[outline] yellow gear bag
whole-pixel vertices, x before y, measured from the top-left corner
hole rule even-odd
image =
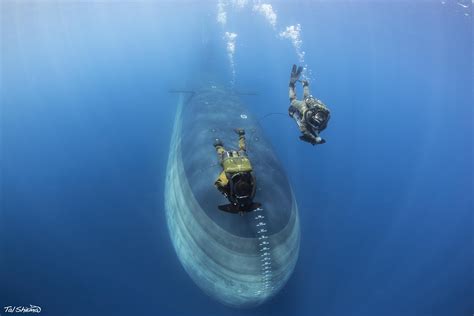
[[[252,167],[250,161],[247,157],[243,156],[239,156],[235,157],[228,157],[223,160],[223,167],[225,172],[228,173],[248,172],[252,171]]]

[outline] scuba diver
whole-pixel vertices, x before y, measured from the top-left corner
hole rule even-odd
[[[245,132],[242,128],[233,130],[239,135],[239,151],[228,151],[224,149],[223,142],[219,139],[214,140],[214,146],[218,156],[219,162],[223,168],[215,183],[216,188],[229,200],[230,204],[217,206],[219,209],[226,212],[244,214],[242,213],[252,211],[260,207],[261,203],[254,203],[253,199],[255,195],[256,187],[256,183],[251,164],[246,152]]]
[[[290,77],[289,88],[289,93],[290,105],[288,112],[290,117],[294,118],[302,134],[299,138],[314,145],[319,144],[324,144],[326,141],[318,135],[327,127],[327,124],[330,118],[330,110],[319,100],[310,95],[309,88],[309,84],[307,80],[302,80],[303,90],[303,100],[301,101],[296,98],[295,84],[298,80],[304,67],[293,65]]]

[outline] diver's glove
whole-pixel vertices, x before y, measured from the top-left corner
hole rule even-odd
[[[306,80],[302,80],[302,83],[303,87],[309,86],[309,82]]]
[[[245,134],[245,130],[241,128],[238,128],[234,129],[234,132],[240,136],[246,135]]]
[[[326,141],[322,138],[319,136],[315,136],[309,133],[303,133],[299,138],[303,141],[307,142],[313,145],[318,145],[326,143]]]
[[[296,82],[297,82],[302,72],[303,68],[304,67],[299,66],[298,68],[295,64],[292,67],[292,68],[290,76],[290,80],[289,85],[290,87],[294,87]]]
[[[215,147],[222,146],[223,146],[223,143],[221,139],[217,138],[214,140],[213,146]]]
[[[325,139],[324,139],[319,136],[318,136],[315,138],[316,144],[320,145],[318,144],[322,144],[326,143]]]

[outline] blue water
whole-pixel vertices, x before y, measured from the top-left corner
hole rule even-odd
[[[278,18],[275,28],[249,4],[243,9],[227,5],[227,24],[219,25],[216,20],[216,2],[78,2],[74,3],[6,1],[0,2],[1,66],[0,314],[5,316],[3,306],[41,306],[41,315],[257,315],[468,316],[474,314],[473,237],[473,142],[472,3],[447,1],[301,1],[271,2]],[[165,170],[177,96],[168,93],[169,88],[189,88],[205,66],[214,64],[228,82],[233,81],[223,32],[237,32],[235,55],[235,89],[259,92],[243,99],[259,118],[270,112],[286,112],[288,78],[291,65],[299,61],[292,43],[277,34],[287,26],[301,23],[301,41],[310,74],[312,93],[331,107],[332,119],[324,134],[328,144],[316,147],[298,141],[295,124],[283,115],[272,115],[260,121],[290,177],[299,206],[302,230],[300,257],[292,278],[278,295],[257,309],[238,310],[225,307],[205,295],[184,272],[172,247],[166,227],[163,200]],[[208,42],[215,46],[212,54],[203,48]]]

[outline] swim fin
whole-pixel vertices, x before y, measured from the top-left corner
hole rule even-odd
[[[299,80],[299,78],[303,70],[303,67],[301,66],[299,66],[296,72],[296,75]]]
[[[303,67],[301,66],[297,67],[296,64],[293,64],[290,76],[290,85],[293,85],[298,81],[301,74],[303,70]]]

